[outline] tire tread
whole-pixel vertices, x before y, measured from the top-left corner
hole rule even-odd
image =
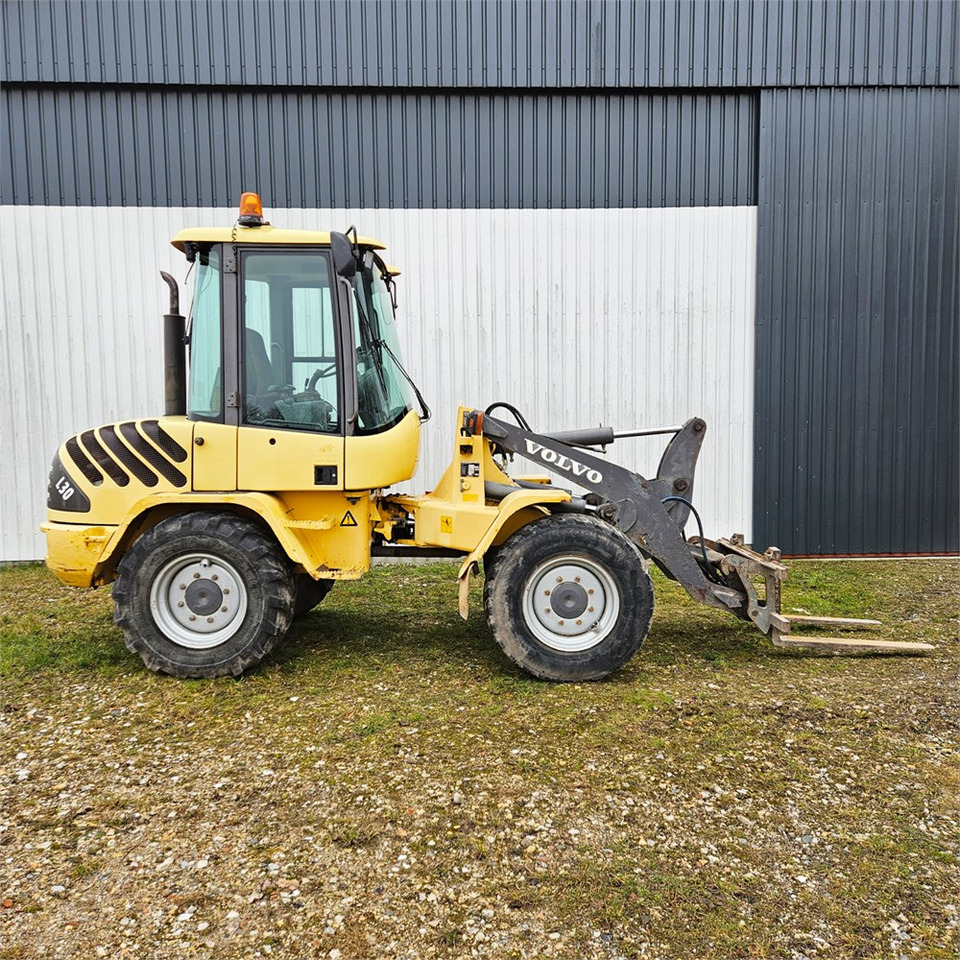
[[[211,677],[228,675],[239,676],[269,655],[288,631],[293,618],[294,588],[290,566],[279,545],[263,531],[248,521],[229,513],[208,511],[182,513],[161,522],[140,536],[128,550],[121,561],[113,590],[115,606],[114,622],[122,631],[127,649],[140,655],[149,670],[181,678]],[[159,652],[151,644],[140,615],[135,608],[136,573],[162,544],[174,540],[197,536],[220,540],[236,546],[256,570],[265,597],[264,612],[259,629],[249,644],[228,659],[207,665],[182,663]]]
[[[642,645],[651,624],[654,606],[652,584],[639,551],[631,541],[617,529],[595,518],[568,514],[556,515],[532,522],[516,532],[501,546],[493,569],[484,581],[484,605],[488,627],[501,650],[513,663],[537,679],[564,682],[574,682],[601,679],[622,667]],[[515,607],[523,577],[518,571],[531,553],[551,541],[557,544],[557,553],[575,549],[591,541],[602,550],[607,540],[628,566],[625,575],[634,590],[621,596],[621,617],[629,617],[629,624],[621,633],[620,643],[611,650],[606,638],[598,647],[572,654],[559,653],[543,646],[529,632]]]

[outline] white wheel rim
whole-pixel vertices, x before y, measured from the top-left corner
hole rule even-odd
[[[150,597],[151,612],[157,626],[166,637],[178,645],[195,650],[209,649],[227,641],[238,631],[244,620],[248,603],[247,591],[241,576],[233,566],[221,558],[202,553],[180,555],[165,565],[153,582]]]
[[[620,612],[620,592],[611,574],[604,566],[585,556],[565,555],[552,558],[536,567],[526,580],[523,587],[523,610],[526,623],[536,639],[547,647],[560,652],[573,653],[591,649],[603,641],[615,626]]]

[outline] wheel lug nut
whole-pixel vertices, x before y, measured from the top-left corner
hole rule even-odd
[[[199,572],[195,572],[193,576],[194,579],[200,579],[201,575]]]
[[[561,626],[565,625],[565,621],[563,620],[559,620],[558,623]]]
[[[230,593],[230,592],[229,588],[225,588],[222,592],[226,595]]]
[[[578,619],[576,622],[577,625],[582,625],[582,620]]]
[[[581,583],[581,577],[577,576],[575,578],[575,582],[579,583],[580,581]]]
[[[212,623],[214,620],[215,619],[211,616],[206,618],[208,623]]]
[[[197,619],[196,616],[191,614],[189,617],[190,622],[191,621],[195,621]]]
[[[179,601],[178,603],[178,607],[184,607],[185,605],[184,601]]]
[[[213,581],[217,581],[218,579],[218,575],[216,574],[212,574],[211,578]]]
[[[186,588],[186,584],[181,583],[179,586],[179,587],[181,590],[185,590]]]
[[[557,583],[561,583],[563,582],[562,577],[558,576],[556,579]]]
[[[220,611],[226,613],[228,608],[226,606],[222,606]]]
[[[544,592],[546,596],[550,596],[551,595],[551,591],[548,589],[544,591]]]
[[[594,607],[592,606],[591,605],[588,609],[589,612],[594,612]]]
[[[546,609],[545,607],[545,613],[549,615],[551,614],[551,610],[548,606]]]
[[[591,595],[594,594],[594,590],[592,589],[588,589],[587,593]]]

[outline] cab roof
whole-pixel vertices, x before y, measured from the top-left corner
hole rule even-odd
[[[187,228],[177,233],[170,243],[179,250],[184,251],[186,243],[228,243],[233,242],[246,244],[311,245],[330,246],[330,232],[282,229],[267,225],[248,227],[238,225],[234,227],[199,227]],[[377,250],[385,250],[385,245],[374,239],[360,236],[357,241],[359,246]]]

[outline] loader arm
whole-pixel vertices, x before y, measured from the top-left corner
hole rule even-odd
[[[598,516],[615,526],[634,541],[666,574],[680,583],[692,597],[702,603],[730,611],[746,619],[747,596],[745,592],[711,581],[684,538],[683,529],[689,510],[685,503],[692,492],[696,463],[706,431],[706,422],[693,417],[675,431],[662,456],[656,479],[650,479],[592,455],[582,448],[561,441],[550,435],[535,433],[487,415],[481,419],[483,436],[506,452],[518,454],[535,461],[591,491]],[[597,431],[597,442],[612,439],[612,434]],[[584,439],[589,441],[589,431],[583,431]],[[666,500],[678,496],[683,500]]]
[[[778,548],[770,547],[762,555],[745,546],[740,535],[710,541],[702,535],[686,542],[683,530],[690,511],[696,464],[707,426],[701,418],[692,418],[681,426],[616,434],[608,428],[543,435],[475,411],[464,418],[464,431],[475,429],[502,451],[530,458],[591,491],[582,504],[627,535],[666,575],[680,583],[691,597],[705,604],[725,610],[753,624],[777,646],[835,655],[863,653],[924,654],[933,649],[929,644],[898,641],[820,637],[796,638],[790,635],[794,628],[813,626],[853,630],[881,626],[877,621],[839,617],[789,617],[781,613],[781,584],[788,576]],[[655,480],[591,455],[585,448],[601,447],[620,436],[660,434],[673,434],[662,455]]]

